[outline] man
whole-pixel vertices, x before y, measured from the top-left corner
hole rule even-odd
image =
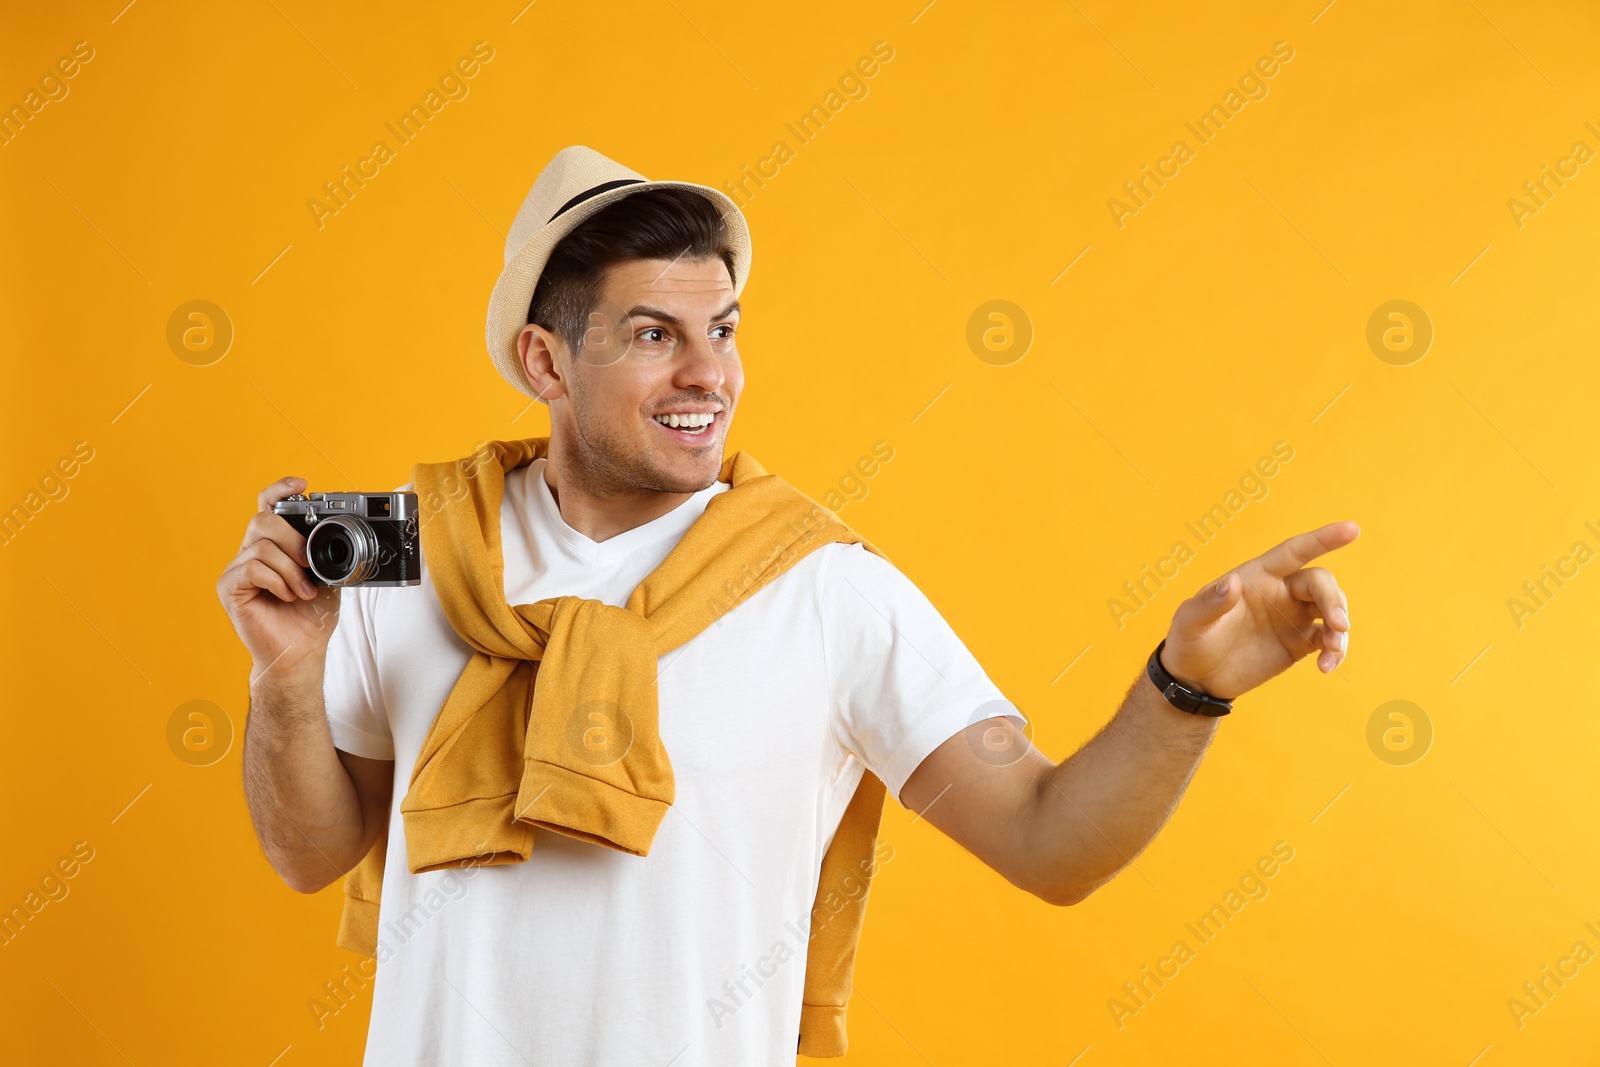
[[[1231,702],[1314,651],[1324,673],[1344,660],[1349,626],[1344,593],[1312,559],[1356,538],[1355,523],[1337,523],[1294,537],[1222,576],[1179,606],[1168,633],[1107,726],[1059,766],[1027,743],[1015,710],[920,591],[868,543],[845,536],[811,549],[752,595],[732,594],[694,636],[658,658],[659,741],[671,758],[671,800],[641,855],[540,825],[531,854],[490,865],[412,872],[407,861],[414,834],[400,800],[437,744],[431,728],[485,649],[462,638],[456,579],[413,587],[316,588],[306,579],[305,539],[270,508],[306,482],[288,477],[268,487],[217,590],[254,662],[245,757],[246,797],[268,860],[293,889],[314,893],[371,858],[383,861],[379,945],[366,1064],[725,1064],[778,1062],[795,1053],[809,946],[815,957],[819,874],[856,794],[875,780],[1014,884],[1055,905],[1074,905],[1129,864],[1169,817]],[[559,152],[537,180],[512,229],[489,314],[489,351],[510,384],[550,407],[548,452],[504,471],[503,495],[485,533],[510,606],[574,597],[621,608],[674,562],[673,551],[747,489],[723,479],[725,439],[745,383],[736,337],[751,247],[739,208],[714,189],[677,182],[652,182],[579,145]],[[453,563],[457,544],[426,541],[423,572]]]

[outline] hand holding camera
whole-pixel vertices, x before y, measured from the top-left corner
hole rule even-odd
[[[336,622],[341,587],[360,584],[413,585],[421,583],[415,493],[303,493],[305,479],[283,478],[263,490],[258,498],[260,510],[250,519],[241,548],[218,581],[217,593],[244,645],[252,655],[257,674],[272,666],[287,676],[306,664],[315,664],[317,676]]]

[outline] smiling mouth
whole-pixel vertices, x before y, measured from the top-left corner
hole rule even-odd
[[[659,428],[685,443],[702,443],[713,437],[713,432],[720,418],[721,412],[716,413],[688,414],[652,417],[651,421]],[[680,425],[674,426],[670,424],[677,420]]]

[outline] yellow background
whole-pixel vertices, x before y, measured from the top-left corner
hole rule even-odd
[[[1592,162],[1519,228],[1506,202],[1600,124],[1593,5],[1474,2],[1195,5],[814,3],[791,7],[657,0],[604,7],[561,0],[345,10],[293,0],[223,5],[109,2],[16,7],[0,37],[0,102],[9,108],[82,39],[96,55],[0,154],[5,408],[0,507],[18,503],[78,440],[96,454],[0,553],[6,693],[0,907],[16,905],[79,840],[96,854],[0,955],[10,1063],[356,1064],[371,990],[319,1030],[306,1003],[356,957],[333,946],[340,892],[297,897],[274,876],[252,836],[238,776],[248,662],[213,591],[263,485],[294,472],[320,490],[398,486],[414,462],[465,456],[479,439],[542,435],[549,422],[496,376],[484,351],[483,316],[511,218],[552,152],[582,142],[646,174],[723,185],[787,139],[795,155],[746,205],[756,249],[740,341],[749,380],[730,442],[819,498],[881,439],[896,453],[841,512],[923,588],[1060,760],[1107,720],[1185,595],[1292,533],[1352,517],[1364,534],[1327,561],[1350,594],[1349,662],[1325,677],[1308,660],[1238,702],[1170,823],[1132,868],[1077,907],[1054,909],[1012,888],[925,823],[892,804],[883,831],[896,850],[874,887],[850,1017],[851,1063],[1542,1064],[1590,1062],[1600,1028],[1600,963],[1591,962],[1519,1028],[1506,1002],[1600,926],[1595,645],[1600,567],[1590,562],[1519,629],[1506,603],[1600,524],[1594,456],[1594,270],[1600,179]],[[1281,439],[1295,455],[1164,590],[1119,630],[1106,604]],[[481,39],[495,58],[321,230],[305,205]],[[1278,40],[1295,52],[1228,127],[1119,230],[1106,202],[1159,157]],[[1279,840],[1295,859],[1121,1029],[1107,1006]],[[1390,366],[1366,346],[1367,317],[1392,298],[1425,308],[1437,335],[1419,363]],[[237,335],[219,363],[192,367],[167,347],[168,316],[193,298],[222,306]],[[1008,367],[982,362],[966,344],[968,316],[994,298],[1015,302],[1033,323],[1032,349]],[[191,699],[217,703],[236,731],[225,758],[196,768],[168,748],[167,720]],[[1418,704],[1435,730],[1422,760],[1394,767],[1367,745],[1368,717],[1390,699]],[[895,53],[809,145],[785,130],[881,39]]]

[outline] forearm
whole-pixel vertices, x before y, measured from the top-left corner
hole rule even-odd
[[[1165,824],[1188,785],[1217,728],[1218,719],[1184,712],[1170,705],[1142,671],[1114,717],[1093,739],[1057,767],[1043,774],[1027,821],[1036,882],[1049,888],[1049,897],[1069,903],[1083,898],[1128,865]]]
[[[244,741],[244,788],[256,834],[271,865],[297,892],[313,892],[331,883],[359,862],[365,852],[362,811],[359,796],[334,747],[326,718],[322,687],[322,663],[316,662],[279,674],[269,671],[253,684]]]
[[[1056,905],[1077,903],[1130,863],[1164,825],[1186,789],[1217,728],[1217,719],[1173,708],[1142,670],[1114,717],[1087,745],[1058,766],[1031,744],[1010,718],[994,717],[972,724],[937,747],[902,784],[899,799],[1016,885]],[[1360,530],[1344,521],[1293,537],[1254,560],[1222,576],[1179,605],[1161,653],[1162,666],[1183,686],[1224,699],[1239,697],[1286,670],[1309,651],[1320,650],[1316,665],[1325,673],[1337,669],[1348,647],[1349,613],[1341,590],[1326,570],[1306,563],[1355,539]]]

